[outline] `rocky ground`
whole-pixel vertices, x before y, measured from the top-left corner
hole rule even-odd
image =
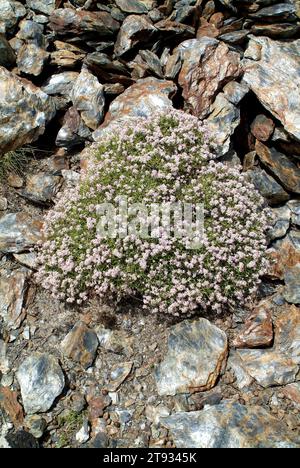
[[[100,3],[92,0],[0,0],[0,156],[22,148],[32,148],[19,175],[10,170],[0,181],[0,447],[300,447],[300,435],[300,104],[300,10],[298,1],[186,0],[119,0]],[[110,306],[101,306],[93,299],[80,308],[71,308],[54,301],[35,283],[35,246],[40,239],[44,213],[54,204],[57,193],[76,183],[86,163],[84,147],[100,139],[113,120],[147,115],[172,106],[182,108],[206,120],[217,140],[220,159],[246,172],[274,211],[276,220],[269,234],[269,255],[274,261],[255,301],[250,308],[237,309],[227,316],[200,316],[181,322],[144,314],[137,303],[123,303],[118,310]]]

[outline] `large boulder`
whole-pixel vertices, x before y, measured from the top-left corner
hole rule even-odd
[[[54,101],[37,87],[28,81],[18,77],[4,68],[0,66],[0,155],[36,140],[40,135],[44,133],[45,126],[54,116],[56,112]]]

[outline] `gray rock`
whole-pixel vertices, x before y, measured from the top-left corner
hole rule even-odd
[[[300,201],[296,200],[290,200],[287,205],[291,211],[292,215],[292,223],[300,227]]]
[[[172,415],[161,419],[161,423],[168,428],[177,448],[290,448],[296,448],[298,444],[293,434],[288,432],[287,426],[270,415],[266,410],[261,407],[256,406],[248,407],[228,401],[216,406],[205,407],[202,411],[184,413],[176,413]]]
[[[63,119],[63,124],[61,128],[58,133],[56,140],[56,145],[70,150],[78,145],[82,144],[86,141],[92,141],[92,134],[89,128],[84,124],[78,111],[74,107],[70,107],[66,113]]]
[[[4,68],[0,66],[0,93],[1,97],[0,106],[0,154],[17,148],[34,141],[44,132],[45,126],[54,116],[56,112],[55,106],[53,100],[34,85],[18,77]],[[15,112],[16,107],[20,112]]]
[[[0,274],[0,316],[3,318],[5,325],[8,330],[15,330],[19,328],[25,317],[25,312],[23,308],[24,297],[26,293],[28,286],[27,282],[30,275],[28,270],[24,268],[17,270],[3,270]]]
[[[187,393],[195,391],[205,391],[213,388],[220,373],[226,363],[228,347],[226,334],[208,321],[208,320],[201,318],[194,322],[184,321],[174,326],[170,329],[170,333],[168,341],[168,351],[166,356],[159,366],[156,368],[155,377],[159,395],[174,395],[178,393]]]
[[[156,27],[152,23],[148,17],[144,15],[129,15],[124,21],[119,32],[115,45],[114,51],[117,58],[122,56],[135,47],[139,46],[143,43],[146,44],[150,39],[157,31]]]
[[[223,93],[224,93],[228,101],[237,106],[249,91],[249,87],[244,84],[239,83],[235,81],[231,81],[225,85],[223,89]]]
[[[65,384],[65,378],[57,359],[50,355],[36,352],[28,357],[20,366],[16,374],[20,385],[23,404],[27,414],[31,414],[47,412],[52,406],[55,400],[63,391]]]
[[[223,156],[229,151],[231,143],[231,137],[240,122],[240,110],[234,105],[226,99],[225,94],[220,93],[211,107],[212,112],[206,120],[209,129],[214,137],[214,142],[217,148],[216,150],[219,156]]]
[[[64,72],[52,75],[41,88],[42,91],[49,95],[61,95],[69,99],[75,83],[80,73],[71,71]]]
[[[24,422],[30,434],[32,434],[36,439],[40,439],[43,435],[47,426],[47,423],[45,419],[38,415],[32,415],[26,417]]]
[[[273,227],[267,231],[268,239],[271,241],[285,236],[290,226],[291,216],[291,212],[288,206],[284,206],[279,208],[274,208],[271,210],[274,217]]]
[[[32,218],[29,214],[22,212],[18,213],[9,213],[0,218],[0,252],[7,253],[20,253],[28,250],[42,240],[42,221],[38,218]]]
[[[24,6],[20,2],[12,0],[1,0],[0,5],[0,32],[12,32],[16,26],[19,20],[25,16],[27,12]]]
[[[279,3],[281,4],[272,5],[261,9],[256,12],[249,15],[250,18],[262,20],[272,21],[276,22],[276,20],[282,21],[283,20],[287,20],[291,21],[296,20],[296,9],[294,3]]]
[[[250,376],[243,366],[243,362],[235,350],[231,350],[229,355],[227,369],[231,370],[234,375],[236,380],[233,384],[236,387],[240,390],[243,390],[249,388],[252,383],[254,379]]]
[[[49,58],[50,54],[40,47],[33,43],[31,44],[24,44],[19,51],[17,57],[17,64],[19,71],[25,74],[36,76],[39,76],[42,72]]]
[[[247,172],[252,182],[263,197],[267,200],[270,205],[276,205],[287,201],[290,197],[289,195],[278,182],[265,171],[258,167],[257,167],[252,170]]]
[[[21,264],[29,268],[30,269],[35,269],[36,267],[37,256],[36,253],[32,252],[31,253],[15,254],[13,255],[15,260]]]
[[[218,39],[232,45],[244,43],[246,39],[249,34],[249,31],[247,30],[238,30],[240,31],[235,31],[218,36]]]
[[[283,295],[287,302],[289,303],[296,304],[300,304],[300,262],[299,264],[287,270],[284,275],[285,287],[285,289]]]
[[[8,204],[8,202],[6,198],[4,197],[0,197],[0,211],[4,211],[7,210]]]
[[[79,431],[77,432],[75,437],[77,442],[80,444],[84,444],[85,443],[89,440],[90,436],[90,426],[88,421],[86,420],[85,420],[83,425]]]
[[[92,366],[93,363],[96,356],[97,349],[99,344],[97,336],[95,332],[87,327],[83,322],[78,322],[68,334],[64,339],[61,345],[63,353],[68,357],[75,361],[79,363],[86,369]]]
[[[300,73],[300,40],[285,42],[274,41],[266,37],[251,37],[248,50],[245,55],[251,60],[244,60],[244,65],[245,73],[242,81],[247,84],[256,95],[261,102],[276,118],[280,120],[286,130],[298,140],[300,140],[300,111],[298,103],[299,99]],[[259,60],[255,50],[260,49],[260,58]]]
[[[2,66],[8,68],[9,68],[15,65],[16,59],[15,53],[9,42],[7,41],[6,37],[2,34],[0,34],[0,66]]]
[[[0,341],[0,372],[5,375],[6,374],[8,373],[10,369],[7,354],[7,345],[1,338]],[[1,380],[1,385],[2,383],[2,378]]]
[[[26,3],[30,9],[38,13],[43,13],[41,14],[49,15],[54,12],[55,9],[57,4],[57,0],[26,0]]]
[[[148,12],[148,9],[145,3],[141,2],[138,0],[116,0],[116,3],[119,8],[123,11],[127,13],[138,14],[144,14]]]
[[[286,39],[294,37],[300,30],[300,26],[296,23],[290,23],[284,22],[286,23],[280,23],[266,24],[268,23],[261,24],[257,23],[252,25],[251,29],[251,33],[258,36],[267,36],[273,39]]]
[[[86,69],[83,68],[74,85],[72,92],[72,101],[74,106],[80,114],[83,121],[89,128],[96,130],[102,121],[103,119],[105,102],[103,85],[99,83],[98,79]]]
[[[112,367],[110,374],[110,380],[106,387],[109,392],[115,392],[121,385],[124,382],[131,372],[133,367],[133,363],[132,361],[128,361],[123,363],[117,364]]]

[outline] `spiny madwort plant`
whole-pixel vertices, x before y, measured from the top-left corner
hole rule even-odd
[[[247,301],[254,295],[267,263],[265,258],[266,244],[265,232],[269,219],[262,206],[264,201],[240,172],[217,162],[213,150],[212,139],[205,127],[198,119],[182,112],[173,110],[167,114],[160,114],[150,119],[133,120],[109,133],[101,143],[90,148],[89,167],[78,186],[62,194],[53,210],[49,212],[45,224],[46,241],[40,247],[38,279],[55,297],[68,302],[80,304],[92,295],[98,295],[101,300],[119,300],[129,296],[142,297],[144,306],[148,311],[188,316],[198,308],[219,310]],[[178,222],[173,215],[171,226],[159,222],[159,212],[145,212],[145,208],[167,206],[171,204],[201,206],[203,218],[201,236],[194,229],[192,242],[182,229],[182,236],[174,235]],[[139,223],[148,226],[152,222],[156,228],[147,236],[142,236],[132,212],[140,211]],[[128,210],[125,227],[120,212],[113,209],[125,198],[132,211]],[[103,219],[122,228],[103,236]],[[114,207],[107,217],[103,217],[103,207]]]

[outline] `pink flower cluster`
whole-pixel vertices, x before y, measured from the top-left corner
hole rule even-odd
[[[143,298],[143,305],[148,311],[176,315],[191,315],[199,308],[220,311],[248,301],[253,297],[267,265],[265,254],[267,244],[265,234],[269,222],[267,213],[263,208],[263,200],[243,174],[216,161],[211,137],[202,123],[196,117],[174,110],[166,114],[160,114],[150,119],[131,120],[127,126],[118,127],[99,145],[91,147],[89,169],[76,188],[64,192],[59,198],[55,207],[47,216],[45,226],[46,243],[40,246],[38,279],[55,297],[68,302],[80,304],[92,295],[97,295],[103,301],[112,300],[117,301],[128,296],[138,296]],[[202,203],[204,207],[204,235],[200,246],[195,250],[188,248],[187,240],[168,235],[161,229],[159,238],[142,239],[133,234],[109,239],[99,236],[96,227],[99,221],[98,206],[103,203],[116,203],[121,196],[126,196],[130,204],[140,202],[144,204],[174,202]]]

